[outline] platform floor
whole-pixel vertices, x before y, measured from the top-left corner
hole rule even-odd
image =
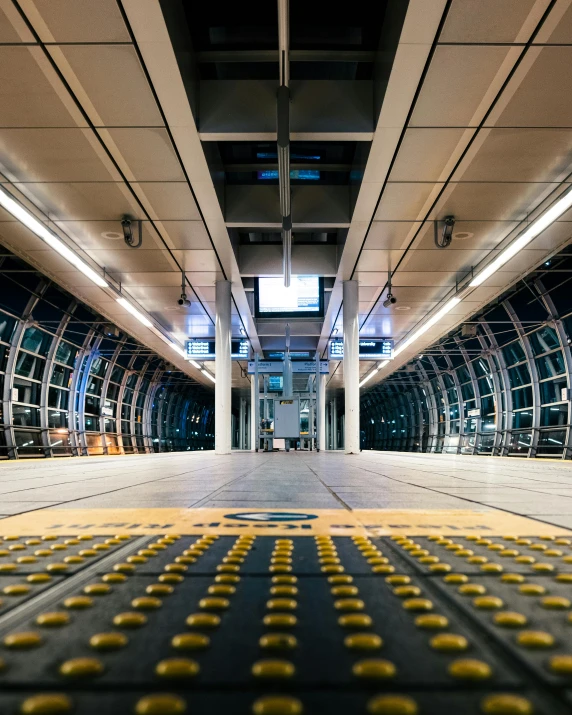
[[[349,509],[479,510],[489,508],[534,518],[548,524],[572,529],[572,462],[384,452],[364,452],[360,455],[347,456],[340,452],[316,452],[264,453],[238,452],[223,457],[208,453],[193,452],[134,456],[0,462],[0,517],[47,509],[172,508]]]

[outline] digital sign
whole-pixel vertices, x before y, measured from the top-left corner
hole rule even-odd
[[[390,338],[378,338],[374,339],[359,339],[359,359],[366,360],[389,359],[393,359],[394,340]],[[334,360],[342,360],[344,355],[344,342],[342,338],[336,338],[329,341],[329,359]]]
[[[186,341],[186,358],[190,360],[201,361],[210,361],[215,360],[215,339],[191,339]],[[250,349],[249,341],[246,339],[239,339],[235,340],[231,340],[231,358],[238,360],[248,360]]]
[[[323,279],[315,275],[292,275],[289,288],[284,286],[284,280],[282,276],[262,277],[255,279],[255,308],[256,316],[261,318],[292,317],[323,317],[324,307],[324,292]]]

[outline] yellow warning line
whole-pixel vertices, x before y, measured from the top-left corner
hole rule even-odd
[[[480,511],[460,510],[309,510],[297,509],[286,510],[250,509],[193,509],[157,508],[153,509],[100,509],[38,510],[0,520],[0,535],[43,535],[49,533],[64,535],[79,532],[92,532],[98,535],[110,535],[120,532],[145,535],[161,534],[167,531],[187,535],[208,533],[233,535],[248,534],[270,535],[289,534],[293,536],[334,535],[344,536],[361,535],[391,535],[400,533],[420,536],[438,533],[448,535],[478,534],[501,535],[572,535],[572,531],[494,509]]]

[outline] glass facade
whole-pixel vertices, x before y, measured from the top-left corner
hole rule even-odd
[[[128,454],[183,450],[214,449],[214,394],[179,371],[168,371],[164,359],[141,344],[15,257],[5,257],[0,270],[0,458]]]
[[[572,363],[572,301],[568,274],[572,273],[572,258],[568,249],[516,286],[503,297],[473,317],[464,329],[458,328],[380,384],[361,395],[362,445],[364,449],[479,454],[510,456],[572,458],[572,436],[570,428],[570,394]]]

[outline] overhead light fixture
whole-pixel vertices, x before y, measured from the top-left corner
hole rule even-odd
[[[153,328],[153,325],[149,319],[138,310],[130,303],[125,299],[125,298],[121,297],[116,299],[119,304],[132,315],[144,325],[149,328]]]
[[[367,375],[366,376],[359,384],[360,389],[363,385],[364,385],[378,372],[380,368],[376,366],[375,370],[374,370]]]
[[[382,369],[384,367],[389,364],[390,360],[385,360],[378,364],[378,369]]]
[[[184,350],[178,345],[174,343],[169,343],[170,347],[178,354],[182,357],[186,359],[186,354]]]
[[[189,360],[190,364],[197,369],[202,370],[202,368],[200,364],[193,360]]]
[[[537,236],[547,228],[563,214],[568,209],[572,206],[572,190],[569,190],[566,194],[559,199],[552,207],[536,220],[494,260],[484,268],[481,272],[477,274],[469,284],[470,287],[476,287],[480,285],[497,271]]]
[[[420,337],[426,332],[457,305],[461,302],[461,299],[457,297],[453,297],[436,313],[424,324],[419,328],[409,337],[396,348],[394,352],[394,357],[396,357]]]
[[[78,256],[50,230],[13,198],[5,190],[0,188],[0,206],[1,206],[52,248],[99,287],[108,287],[108,283],[94,270]]]
[[[214,383],[216,382],[216,380],[214,376],[211,373],[204,369],[203,369],[200,371]]]

